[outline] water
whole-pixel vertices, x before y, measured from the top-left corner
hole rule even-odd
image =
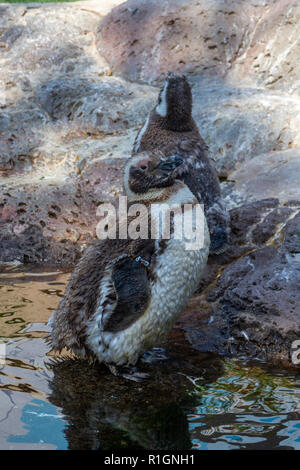
[[[66,358],[62,361],[54,360],[44,340],[46,332],[46,322],[59,301],[69,277],[69,273],[23,271],[10,267],[2,267],[0,281],[0,449],[162,449],[166,450],[207,449],[300,449],[300,373],[269,368],[266,364],[224,359],[198,352],[190,348],[179,329],[174,328],[166,344],[167,358],[144,362],[140,367],[151,375],[151,380],[141,383],[129,382],[121,378],[112,377],[103,366],[92,367],[85,361]]]

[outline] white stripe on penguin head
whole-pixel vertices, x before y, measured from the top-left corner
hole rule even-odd
[[[144,134],[147,130],[149,124],[149,120],[150,116],[148,116],[146,121],[141,129],[138,134],[136,140],[134,150],[136,153],[138,152],[140,147],[142,138]]]
[[[161,100],[160,104],[156,106],[156,112],[162,117],[166,117],[167,115],[167,90],[169,82],[167,79],[163,90],[161,94]]]

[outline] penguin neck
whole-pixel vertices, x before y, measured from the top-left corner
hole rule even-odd
[[[191,115],[188,119],[182,120],[178,119],[170,119],[168,115],[164,117],[158,114],[155,107],[151,114],[150,119],[150,123],[156,127],[162,130],[170,131],[175,132],[191,132],[195,130],[195,123]]]
[[[185,185],[179,180],[175,180],[174,185],[158,188],[148,188],[147,191],[139,193],[134,192],[130,187],[129,183],[130,177],[130,165],[126,165],[123,181],[123,185],[125,194],[127,197],[129,203],[143,201],[152,203],[153,202],[163,201],[168,199],[172,193],[178,191],[180,185]],[[131,163],[135,163],[141,157],[137,156],[132,159]]]
[[[193,203],[197,202],[197,201],[187,186],[183,182],[179,180],[175,180],[174,185],[162,188],[153,188],[149,189],[146,193],[139,193],[137,194],[131,191],[129,187],[125,188],[126,195],[129,203],[136,202],[144,202],[148,205],[154,203],[165,203],[171,205],[176,204],[189,203]]]

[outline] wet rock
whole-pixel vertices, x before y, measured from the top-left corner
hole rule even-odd
[[[284,364],[289,367],[294,367],[291,359],[292,343],[300,337],[300,307],[298,291],[300,276],[299,252],[300,226],[300,204],[294,201],[286,205],[280,205],[278,199],[267,199],[246,204],[231,210],[232,246],[225,255],[211,259],[207,266],[216,273],[216,281],[203,277],[200,294],[195,297],[189,308],[192,317],[182,326],[190,342],[197,349],[217,352],[221,354],[241,354],[251,357],[259,357],[270,362]],[[207,310],[206,315],[200,312],[203,305]]]
[[[285,227],[284,232],[284,240],[283,245],[287,250],[289,253],[296,254],[300,253],[300,229],[299,231],[300,223],[300,214],[298,213],[295,217],[288,221]],[[299,205],[300,207],[300,202]]]
[[[293,215],[293,210],[290,208],[283,206],[284,207],[279,207],[275,210],[271,211],[260,224],[259,223],[252,232],[252,238],[254,243],[260,246],[269,241],[272,240],[278,231],[280,232],[280,228],[288,218],[292,213]]]
[[[199,291],[208,286],[225,266],[231,262],[242,257],[252,251],[267,245],[276,245],[281,246],[284,236],[284,230],[287,225],[290,218],[294,217],[299,209],[299,204],[295,206],[291,207],[280,205],[278,199],[274,198],[269,198],[244,204],[235,208],[230,211],[230,227],[231,229],[228,249],[223,254],[212,256],[208,259],[207,270],[204,274]]]
[[[283,362],[292,367],[291,356],[292,343],[300,337],[300,326],[299,317],[300,307],[298,289],[300,278],[300,271],[299,260],[293,258],[274,246],[268,246],[253,252],[225,268],[217,283],[217,288],[212,298],[218,303],[217,314],[226,319],[227,339],[231,338],[231,346],[235,354],[240,353],[263,358],[275,362]]]
[[[251,242],[251,237],[255,231],[259,231],[261,228],[261,224],[265,219],[267,215],[274,213],[274,209],[277,209],[279,203],[278,199],[272,198],[274,199],[266,199],[242,205],[230,212],[231,220],[231,240],[232,244],[237,245],[245,244]],[[271,231],[270,236],[273,235]]]
[[[208,301],[205,294],[199,294],[201,295],[196,295],[191,299],[185,312],[180,317],[175,327],[183,331],[186,339],[193,348],[203,353],[214,353],[222,356],[230,354],[228,339],[228,332],[227,319],[221,316],[216,314],[214,304]]]

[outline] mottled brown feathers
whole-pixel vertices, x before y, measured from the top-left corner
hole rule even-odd
[[[210,161],[208,154],[208,147],[200,135],[196,124],[192,116],[192,96],[190,87],[185,77],[169,74],[159,95],[158,102],[149,115],[146,122],[136,137],[133,149],[132,155],[141,152],[159,150],[168,157],[172,155],[180,155],[185,162],[176,170],[176,177],[184,181],[199,202],[203,204],[211,239],[211,253],[218,253],[224,251],[227,246],[229,234],[229,216],[221,197],[220,185],[217,173]],[[164,98],[166,102],[164,107],[162,102]]]
[[[164,243],[159,243],[157,253],[155,253],[155,240],[151,239],[151,204],[158,196],[162,202],[167,199],[177,187],[182,185],[177,182],[173,188],[174,178],[170,172],[162,171],[159,166],[162,157],[161,153],[155,153],[152,157],[141,155],[129,168],[128,176],[129,183],[134,182],[141,185],[143,195],[148,196],[151,187],[151,197],[144,200],[140,198],[138,202],[147,209],[145,222],[148,227],[147,239],[119,239],[118,229],[116,235],[116,239],[97,240],[86,249],[72,275],[64,295],[51,321],[52,333],[47,337],[54,350],[60,351],[65,348],[86,356],[94,356],[87,345],[87,339],[89,323],[96,310],[100,308],[102,321],[101,331],[116,332],[129,327],[145,310],[149,301],[150,290],[149,283],[156,280],[152,273],[155,266],[157,254],[161,254],[165,247]],[[138,256],[149,263],[149,268],[135,260]],[[147,163],[143,173],[139,165],[139,161]],[[127,228],[135,217],[127,216]],[[128,202],[127,211],[135,204],[135,200]],[[117,212],[117,230],[120,217]]]
[[[86,349],[86,336],[87,322],[96,309],[97,300],[99,296],[99,287],[105,271],[110,263],[113,276],[119,285],[115,268],[121,260],[126,261],[132,267],[136,263],[137,267],[135,271],[131,268],[131,278],[127,276],[127,284],[131,287],[133,281],[136,286],[136,303],[142,303],[141,299],[146,298],[145,293],[149,289],[144,285],[140,285],[139,279],[143,272],[143,280],[149,276],[145,267],[140,265],[134,260],[138,255],[150,262],[154,252],[154,240],[111,240],[107,239],[97,241],[87,248],[72,275],[63,298],[62,298],[56,311],[52,326],[55,330],[55,334],[50,335],[49,339],[54,350],[61,351],[64,347],[77,351],[84,348],[86,356],[91,352]],[[120,311],[125,311],[120,308],[131,301],[124,299],[117,309],[118,321],[120,321]],[[104,326],[113,331],[116,327],[117,321],[111,320]],[[121,292],[120,287],[112,290],[116,300]],[[120,324],[121,329],[131,322],[124,319],[124,325]],[[139,295],[139,286],[144,288]],[[106,301],[114,300],[108,296]],[[141,314],[141,309],[134,313]],[[131,312],[127,313],[132,317]]]

